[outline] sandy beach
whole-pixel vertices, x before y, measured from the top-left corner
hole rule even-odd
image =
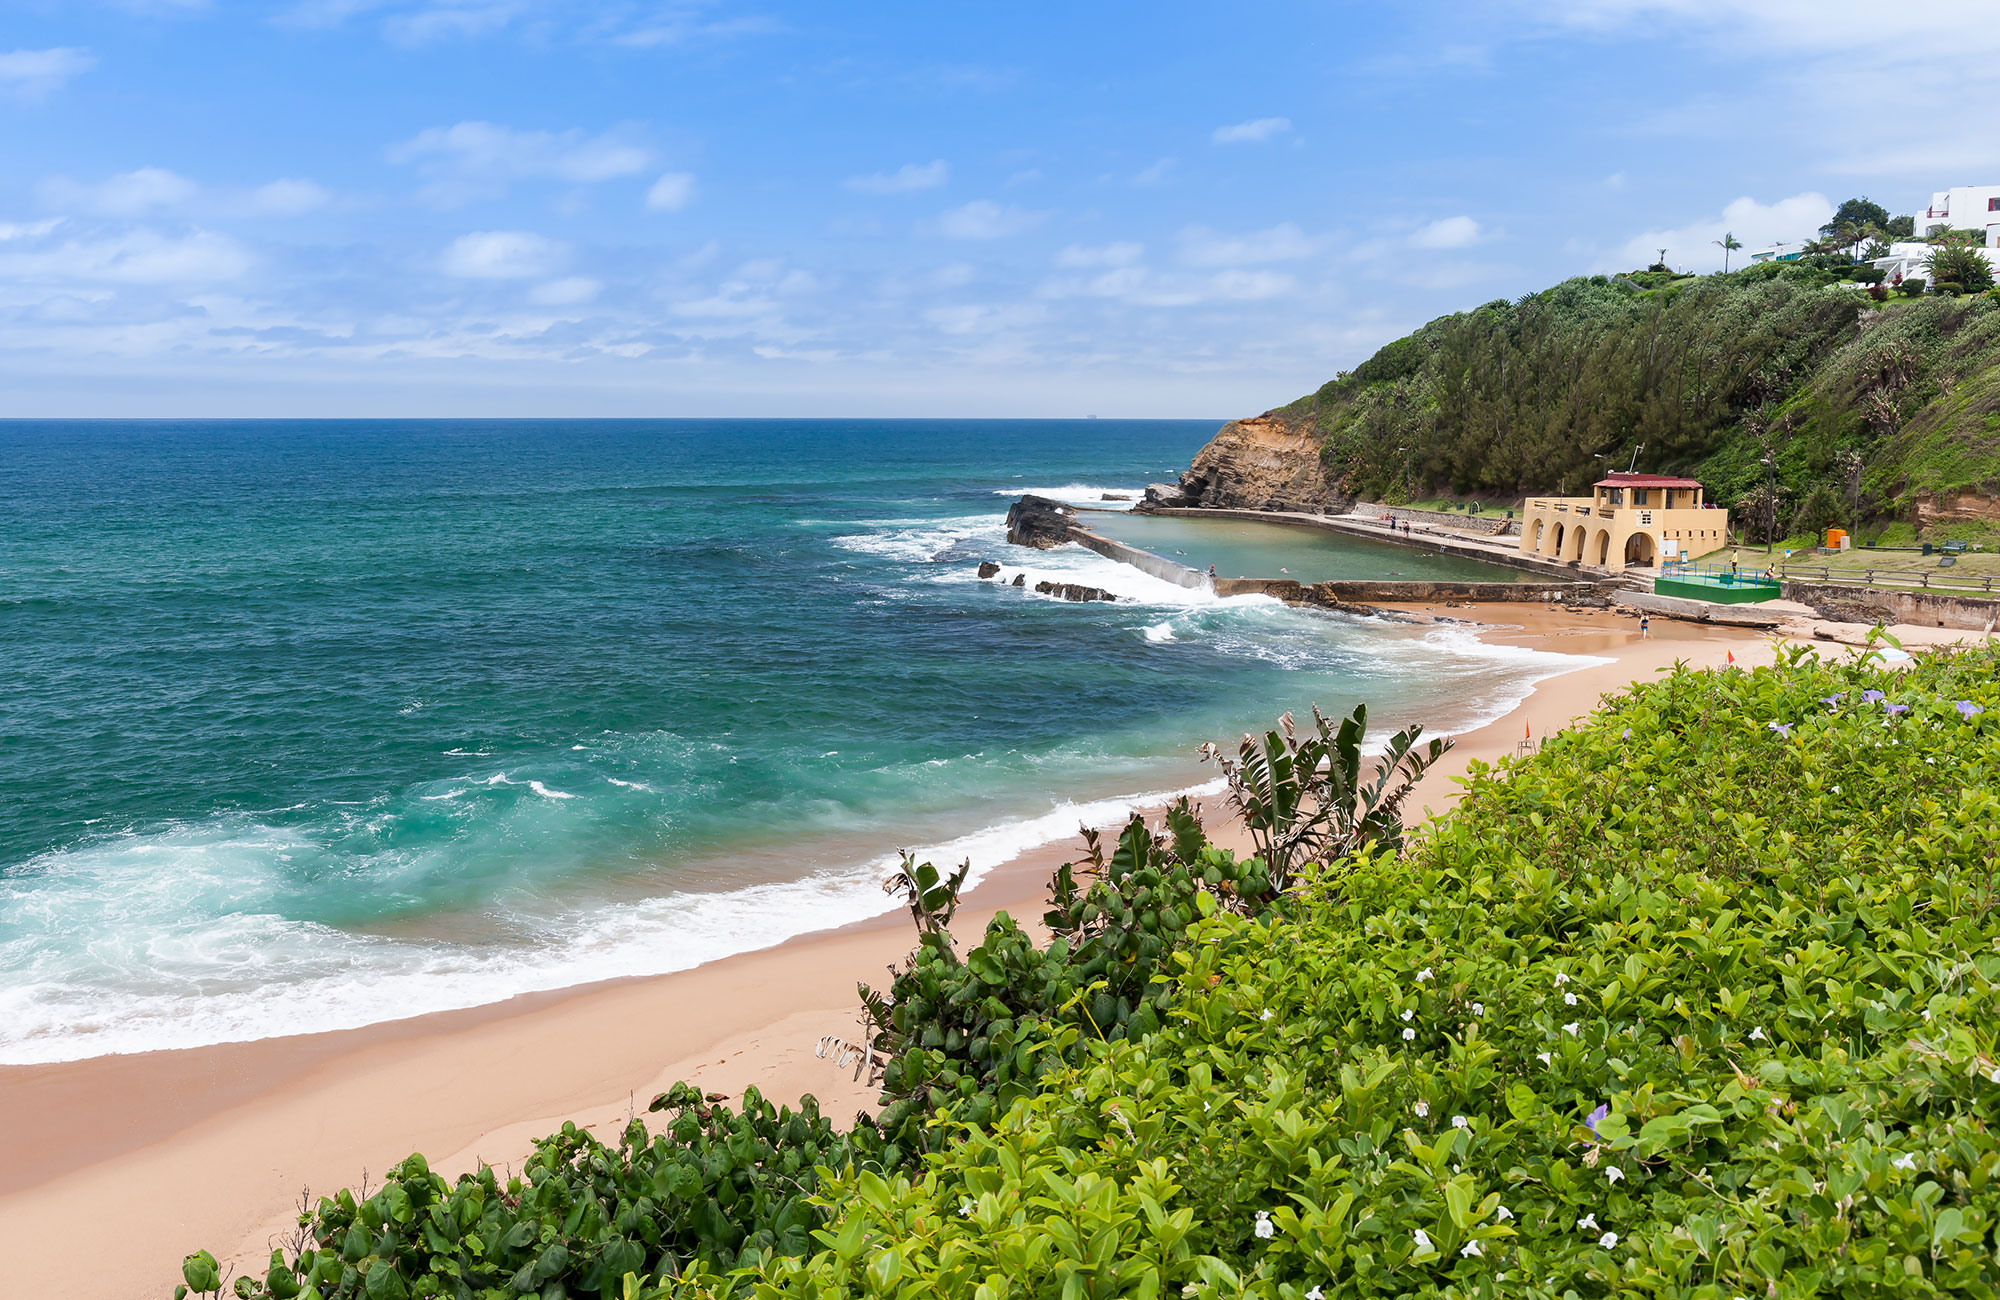
[[[170,1295],[182,1254],[199,1247],[258,1266],[293,1226],[300,1199],[359,1184],[418,1149],[447,1177],[485,1162],[503,1168],[522,1160],[536,1138],[573,1119],[609,1136],[676,1079],[734,1097],[752,1083],[775,1101],[815,1094],[828,1114],[845,1115],[872,1104],[873,1090],[815,1050],[822,1036],[859,1037],[857,982],[886,983],[888,967],[910,948],[909,924],[901,912],[674,974],[591,986],[348,1031],[0,1070],[0,1250],[11,1260],[7,1294],[122,1300]],[[1496,605],[1415,612],[1487,622],[1486,639],[1606,660],[1543,681],[1514,711],[1464,736],[1419,789],[1412,805],[1434,813],[1450,806],[1467,763],[1513,754],[1525,733],[1539,740],[1592,708],[1601,696],[1684,661],[1699,667],[1770,663],[1776,644],[1760,633],[1655,619],[1647,640],[1628,616]],[[1046,846],[993,871],[969,896],[955,929],[973,939],[996,911],[1038,919],[1049,870],[1079,851],[1075,840]],[[1232,843],[1226,809],[1212,803],[1206,817],[1220,842]]]

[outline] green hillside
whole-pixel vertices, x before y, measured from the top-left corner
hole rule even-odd
[[[1774,458],[1780,501],[1778,522],[1792,532],[1853,521],[1854,508],[1873,523],[1915,519],[1918,500],[1965,488],[2000,494],[2000,300],[1992,296],[1871,298],[1866,291],[1836,286],[1843,272],[1832,267],[1764,264],[1726,275],[1684,276],[1656,273],[1572,279],[1543,292],[1435,320],[1277,414],[1316,422],[1329,481],[1362,497],[1426,497],[1438,492],[1499,497],[1581,490],[1609,463],[1623,469],[1637,450],[1641,469],[1699,475],[1724,504],[1749,508],[1761,501],[1765,454]]]

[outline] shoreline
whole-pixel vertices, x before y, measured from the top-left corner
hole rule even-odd
[[[809,1091],[837,1118],[872,1105],[874,1090],[814,1052],[821,1035],[858,1036],[857,981],[881,984],[912,943],[901,909],[665,975],[622,978],[356,1029],[0,1070],[0,1241],[48,1291],[116,1300],[169,1293],[182,1254],[199,1247],[260,1267],[272,1241],[293,1227],[302,1186],[316,1198],[421,1150],[448,1179],[483,1162],[505,1169],[569,1118],[614,1140],[627,1119],[678,1078],[735,1098],[752,1082],[772,1101],[790,1104]],[[1656,620],[1654,637],[1640,642],[1633,619],[1607,611],[1586,614],[1512,605],[1450,611],[1486,642],[1608,658],[1538,680],[1512,709],[1456,737],[1451,751],[1416,789],[1409,806],[1427,815],[1450,806],[1468,764],[1513,754],[1524,727],[1538,739],[1594,708],[1599,699],[1683,658],[1699,667],[1722,663],[1727,650],[1746,668],[1772,660],[1772,641],[1741,630]],[[991,869],[967,897],[954,931],[973,943],[998,910],[1037,929],[1048,875],[1080,847],[1073,837],[1042,845]],[[1212,837],[1235,848],[1242,840],[1219,796],[1201,800]],[[95,1234],[107,1211],[124,1227],[119,1234]],[[69,1264],[87,1251],[96,1264],[79,1278]]]

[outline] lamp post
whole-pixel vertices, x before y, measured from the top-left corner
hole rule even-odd
[[[1405,470],[1404,483],[1406,492],[1411,492],[1413,500],[1413,483],[1411,482],[1409,448],[1399,446],[1398,451],[1405,455]]]

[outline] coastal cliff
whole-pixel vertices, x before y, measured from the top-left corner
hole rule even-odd
[[[1154,485],[1147,491],[1147,502],[1156,505],[1243,509],[1345,512],[1354,499],[1328,483],[1320,457],[1321,437],[1309,413],[1303,419],[1285,410],[1229,422],[1196,455],[1177,485]]]

